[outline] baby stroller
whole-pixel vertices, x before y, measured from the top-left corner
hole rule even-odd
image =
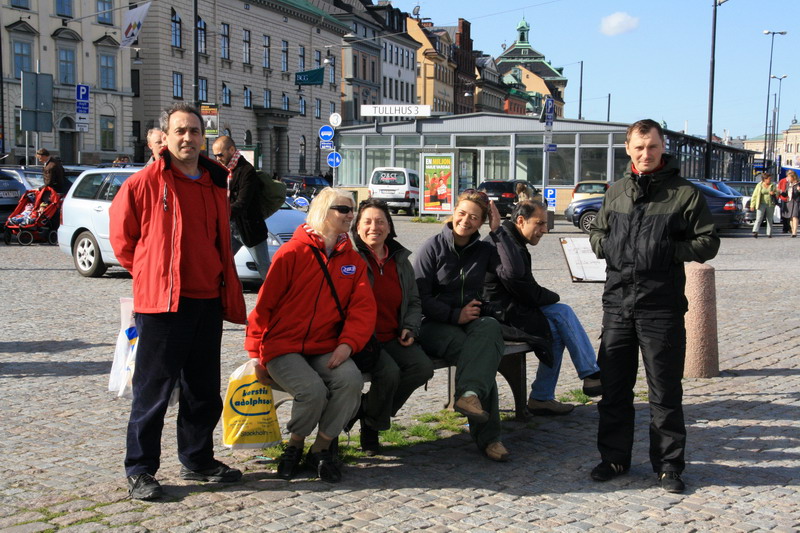
[[[5,244],[10,244],[14,236],[21,245],[27,246],[35,242],[46,242],[52,244],[57,244],[57,234],[56,230],[61,202],[60,196],[52,187],[44,187],[38,190],[28,190],[21,198],[17,206],[8,218],[5,224],[4,239]]]

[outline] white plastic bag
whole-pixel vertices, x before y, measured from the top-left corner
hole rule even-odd
[[[135,324],[133,309],[133,298],[124,297],[120,299],[121,315],[121,329],[118,336],[114,359],[109,379],[109,391],[116,392],[118,397],[132,399],[133,395],[132,381],[136,362],[136,354],[139,336]],[[176,383],[169,400],[169,407],[178,404],[180,393],[179,383]]]
[[[129,356],[133,348],[129,334],[134,333],[129,331],[132,327],[135,332],[135,324],[133,312],[133,298],[123,296],[120,300],[120,330],[117,339],[115,352],[111,371],[109,377],[109,381],[108,390],[112,392],[119,392],[123,386],[126,375],[126,368]]]

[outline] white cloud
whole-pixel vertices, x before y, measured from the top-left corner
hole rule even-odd
[[[624,12],[617,12],[601,19],[600,31],[607,36],[613,36],[631,31],[637,28],[639,24],[639,18],[630,15]]]

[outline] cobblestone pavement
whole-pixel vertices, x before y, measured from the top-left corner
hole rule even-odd
[[[289,482],[278,479],[249,453],[217,449],[219,458],[246,471],[243,482],[231,485],[190,483],[179,480],[175,444],[175,411],[170,411],[165,428],[163,460],[159,475],[168,495],[164,502],[148,503],[127,500],[122,463],[129,402],[113,398],[106,388],[118,325],[118,297],[130,295],[130,276],[116,268],[100,279],[84,279],[74,271],[71,259],[52,246],[0,246],[0,317],[0,530],[28,532],[62,529],[66,531],[325,531],[591,531],[798,531],[800,527],[800,416],[800,319],[793,308],[800,290],[793,280],[800,255],[800,242],[781,235],[755,240],[742,233],[725,237],[719,257],[710,263],[716,268],[721,376],[713,379],[685,379],[685,406],[688,431],[687,493],[673,496],[657,488],[647,458],[647,409],[643,394],[637,395],[637,426],[633,465],[630,474],[603,484],[589,481],[589,471],[598,461],[595,440],[597,413],[594,405],[579,405],[570,416],[504,422],[505,442],[514,455],[511,463],[495,464],[480,456],[465,434],[400,449],[395,455],[365,459],[345,468],[343,482],[332,486],[306,477]],[[571,284],[557,236],[577,236],[575,228],[558,220],[555,232],[534,249],[535,275],[576,309],[593,340],[599,335],[601,284]],[[445,372],[439,370],[427,390],[418,390],[400,414],[399,422],[410,422],[413,415],[440,410],[446,390]],[[242,327],[226,324],[223,349],[223,378],[244,360]],[[398,217],[400,239],[413,250],[440,226],[412,224]],[[572,365],[565,361],[558,394],[580,387]],[[511,411],[510,391],[501,379],[501,406]],[[535,360],[528,365],[529,381],[536,370]],[[254,305],[255,293],[248,292],[248,309]],[[284,423],[288,408],[279,412]]]

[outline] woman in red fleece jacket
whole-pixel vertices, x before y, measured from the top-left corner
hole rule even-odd
[[[376,306],[364,261],[353,248],[347,233],[354,217],[354,202],[351,193],[327,187],[317,195],[310,206],[306,223],[297,228],[292,238],[275,255],[254,309],[249,316],[245,347],[252,357],[261,360],[256,370],[261,381],[273,380],[294,397],[289,428],[290,438],[278,465],[278,476],[289,480],[299,472],[305,439],[317,427],[317,437],[304,461],[323,481],[338,482],[342,475],[331,451],[331,443],[358,409],[363,382],[360,371],[349,357],[366,346],[375,328]],[[326,265],[345,315],[343,322],[330,288],[313,249],[318,251]]]

